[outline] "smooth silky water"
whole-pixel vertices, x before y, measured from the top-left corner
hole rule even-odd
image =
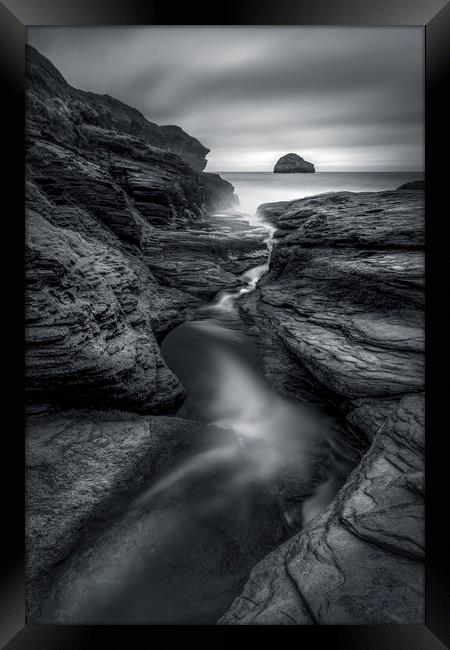
[[[239,299],[245,294],[254,290],[262,276],[268,271],[273,242],[274,228],[258,219],[257,208],[260,203],[298,198],[331,191],[376,191],[393,189],[406,182],[422,179],[423,174],[418,172],[373,173],[359,172],[328,172],[312,174],[235,173],[221,172],[221,176],[233,184],[238,195],[242,212],[236,215],[254,225],[264,226],[268,233],[266,241],[268,255],[266,263],[247,270],[241,277],[242,285],[234,291],[222,291],[211,305],[199,310],[194,319],[175,328],[162,342],[162,352],[167,364],[181,380],[187,391],[187,398],[178,415],[223,427],[235,434],[248,461],[238,480],[275,482],[280,475],[292,475],[298,483],[304,478],[307,483],[312,460],[328,440],[333,427],[323,414],[309,405],[285,398],[273,389],[259,371],[251,341],[244,333],[238,310]],[[300,518],[297,512],[293,521],[288,509],[282,508],[288,524],[304,525],[325,508],[336,492],[337,485],[332,471],[309,498],[303,501]],[[177,469],[171,477],[164,478],[164,485],[179,479],[183,469]],[[205,463],[215,463],[214,453],[205,458]],[[185,465],[185,472],[195,471],[191,462]],[[148,493],[154,495],[161,489],[155,485]]]
[[[330,449],[334,428],[333,420],[316,407],[278,394],[260,371],[257,353],[239,317],[239,298],[254,289],[269,267],[274,229],[267,225],[267,262],[244,272],[238,289],[220,292],[210,305],[197,310],[190,321],[177,326],[163,340],[161,347],[166,363],[184,384],[187,396],[176,416],[213,425],[222,431],[222,437],[212,436],[210,445],[163,475],[156,482],[143,489],[131,505],[131,511],[145,520],[146,514],[159,525],[150,536],[148,549],[135,554],[132,571],[128,569],[126,585],[103,612],[105,622],[208,624],[216,622],[240,592],[252,567],[271,550],[299,530],[327,507],[356,460],[349,447],[349,462],[345,462],[345,451],[340,450],[340,467],[336,469]],[[261,226],[255,213],[257,203],[300,197],[299,184],[304,184],[303,191],[312,194],[330,189],[330,180],[291,178],[306,175],[283,175],[283,179],[263,174],[225,175],[235,186],[245,213],[235,214]],[[357,175],[363,184],[349,189],[389,189],[420,175],[394,175],[386,180]],[[345,179],[341,179],[341,189],[347,189]],[[97,610],[96,620],[103,617]]]
[[[245,294],[253,290],[262,276],[268,271],[274,229],[267,225],[268,236],[266,240],[268,259],[266,263],[248,270],[241,276],[242,286],[233,291],[222,291],[211,305],[198,310],[196,319],[182,324],[165,337],[161,347],[166,363],[181,380],[187,391],[187,397],[178,414],[226,429],[238,439],[239,447],[235,452],[247,462],[241,465],[232,479],[240,485],[258,483],[266,485],[275,482],[281,472],[290,472],[300,476],[308,474],[309,452],[322,444],[325,433],[324,418],[311,408],[277,394],[260,372],[252,342],[244,333],[238,310],[238,301]],[[172,481],[178,480],[184,468],[178,468],[172,475]],[[203,459],[210,463],[217,462],[213,452]],[[184,467],[187,473],[193,471],[193,462],[189,461]],[[156,484],[148,493],[153,496],[161,488]],[[223,450],[217,449],[217,459],[223,459]],[[289,528],[289,514],[282,509]],[[164,478],[165,486],[171,481],[171,476]]]

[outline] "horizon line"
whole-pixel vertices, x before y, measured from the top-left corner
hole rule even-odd
[[[338,170],[318,171],[311,173],[294,172],[284,173],[276,173],[279,176],[299,175],[306,176],[314,176],[315,174],[334,173],[406,173],[425,174],[425,169],[421,170],[403,170]],[[217,170],[209,170],[205,168],[202,172],[209,173],[262,173],[275,175],[274,171],[268,170]]]

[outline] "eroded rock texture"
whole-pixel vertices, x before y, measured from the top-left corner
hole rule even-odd
[[[236,484],[236,468],[242,464],[241,448],[232,433],[190,420],[160,416],[144,416],[112,410],[104,411],[78,409],[60,412],[41,411],[28,419],[26,505],[27,621],[34,623],[147,623],[214,622],[226,609],[245,581],[251,567],[285,537],[281,516],[273,499],[257,486],[252,490]],[[151,497],[161,480],[157,499]],[[172,471],[178,479],[171,484]]]
[[[233,207],[237,201],[231,185],[216,174],[203,174],[207,149],[177,127],[160,127],[147,121],[138,111],[108,96],[100,96],[71,88],[49,61],[32,48],[27,48],[26,162],[27,166],[26,265],[27,382],[29,400],[58,401],[65,405],[118,407],[150,413],[167,411],[177,405],[183,392],[179,382],[165,366],[155,339],[185,318],[188,311],[226,286],[237,284],[241,273],[261,260],[265,250],[263,229],[252,228],[231,212],[220,223],[207,213]]]
[[[424,362],[424,325],[423,321],[424,287],[424,212],[423,193],[391,191],[375,193],[333,193],[275,205],[272,214],[269,205],[261,207],[262,216],[276,226],[276,243],[272,256],[270,270],[244,308],[254,313],[256,318],[267,320],[289,351],[309,372],[316,382],[350,413],[354,409],[364,409],[385,414],[404,394],[423,390]],[[370,430],[363,425],[363,432],[370,437]]]
[[[223,287],[238,284],[242,272],[264,260],[266,231],[250,226],[232,211],[236,203],[232,186],[217,175],[204,173],[206,148],[177,127],[160,127],[147,121],[139,112],[114,99],[73,89],[44,57],[31,48],[27,48],[26,175],[26,364],[28,412],[26,448],[27,478],[27,619],[29,623],[132,622],[214,622],[228,607],[254,564],[286,537],[281,516],[272,497],[259,488],[239,496],[240,509],[233,500],[217,505],[224,481],[234,482],[230,466],[239,465],[240,448],[232,434],[191,421],[160,414],[173,413],[185,394],[183,387],[163,361],[157,340]],[[203,482],[194,463],[194,478],[166,487],[161,499],[136,501],[161,479],[192,459],[214,452]],[[228,211],[220,219],[213,214],[219,209]]]
[[[54,66],[34,48],[27,46],[27,77],[29,84],[27,91],[27,102],[28,118],[33,115],[34,134],[45,140],[64,142],[68,145],[78,146],[88,143],[99,144],[119,153],[128,151],[130,142],[141,148],[146,145],[177,154],[199,172],[206,167],[205,157],[210,150],[177,126],[159,126],[148,121],[139,111],[108,95],[101,95],[76,89],[70,86]]]
[[[423,622],[423,319],[423,193],[415,186],[384,193],[338,193],[261,206],[260,213],[277,228],[270,268],[256,292],[243,298],[242,311],[248,331],[256,335],[266,376],[281,393],[296,399],[331,403],[341,414],[332,454],[344,477],[356,462],[348,436],[354,437],[356,452],[371,447],[327,510],[286,543],[287,530],[277,502],[266,486],[246,484],[247,460],[233,434],[186,419],[166,417],[183,398],[183,387],[162,359],[157,341],[218,291],[236,286],[243,271],[265,261],[265,232],[233,214],[234,188],[216,174],[203,173],[207,149],[176,126],[159,127],[116,99],[72,89],[50,63],[31,48],[27,50],[26,372],[30,415],[27,426],[27,614],[28,623],[200,623],[216,621],[243,587],[251,568],[272,548],[279,547],[256,566],[244,591],[221,622],[261,624]]]
[[[423,180],[418,180],[416,181],[412,181],[405,183],[397,188],[399,190],[406,190],[410,191],[410,190],[414,191],[419,190],[425,190],[425,181]]]
[[[424,429],[423,394],[405,396],[374,438],[371,448],[326,512],[312,521],[302,534],[292,538],[255,567],[241,597],[234,602],[231,609],[221,622],[227,624],[339,624],[424,623],[424,528],[423,505],[424,473],[423,469]]]
[[[260,213],[278,229],[269,271],[254,294],[243,300],[242,309],[249,326],[269,333],[278,344],[265,347],[265,369],[283,391],[303,399],[307,383],[342,411],[349,429],[363,441],[372,441],[370,448],[325,513],[312,520],[303,531],[263,561],[253,572],[241,599],[237,600],[222,622],[227,624],[396,623],[423,623],[424,613],[423,572],[423,436],[424,328],[423,324],[424,278],[424,216],[423,191],[400,191],[373,193],[337,193],[261,206]],[[289,362],[278,363],[275,353],[281,343]],[[301,369],[295,384],[288,379],[296,365]]]
[[[232,215],[211,216],[205,217],[198,225],[187,230],[162,230],[150,233],[149,237],[144,239],[142,246],[145,261],[159,282],[166,286],[180,289],[204,300],[210,300],[219,291],[226,288],[232,288],[240,283],[240,275],[247,269],[264,263],[267,257],[267,250],[264,242],[268,232],[262,227],[249,227],[248,222]]]

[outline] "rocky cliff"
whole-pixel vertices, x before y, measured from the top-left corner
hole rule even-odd
[[[315,173],[315,168],[312,163],[305,160],[297,154],[293,153],[288,153],[280,158],[275,165],[274,169],[274,173]]]
[[[177,127],[160,127],[147,121],[138,111],[108,96],[100,96],[72,88],[49,61],[32,48],[27,48],[26,172],[27,182],[26,246],[26,277],[27,375],[28,399],[35,402],[49,401],[66,406],[111,406],[150,413],[163,412],[177,404],[184,390],[165,365],[155,339],[184,317],[189,309],[227,285],[237,284],[239,274],[265,256],[264,233],[231,215],[219,222],[208,215],[215,209],[231,208],[237,202],[231,185],[216,174],[202,173],[208,150]]]
[[[270,268],[255,292],[244,295],[240,309],[248,331],[257,341],[264,372],[278,391],[294,399],[329,404],[337,418],[331,456],[321,475],[303,486],[302,500],[324,479],[341,488],[329,507],[290,539],[277,492],[236,480],[235,467],[245,476],[250,458],[232,432],[173,415],[185,391],[160,354],[159,340],[222,289],[238,286],[242,272],[266,261],[265,232],[232,213],[236,201],[232,186],[215,174],[204,173],[206,148],[177,127],[153,125],[134,109],[114,99],[73,89],[44,56],[27,48],[26,179],[26,360],[28,417],[26,446],[27,578],[27,623],[168,623],[216,621],[238,592],[245,589],[221,622],[268,624],[423,622],[423,194],[415,185],[384,193],[337,193],[261,206],[259,214],[276,228]],[[213,460],[192,477],[167,483],[167,475],[179,476],[181,464],[205,458]],[[163,482],[157,501],[147,497]]]
[[[172,490],[161,507],[132,502],[137,492],[156,483],[162,475],[191,458],[232,441],[232,435],[196,422],[163,415],[174,412],[184,396],[184,387],[163,361],[158,342],[164,334],[224,287],[239,285],[241,272],[265,261],[265,230],[254,227],[231,211],[237,201],[232,186],[216,174],[204,173],[206,148],[177,127],[151,124],[136,110],[112,98],[76,90],[68,84],[50,62],[32,48],[27,48],[26,121],[26,389],[28,416],[26,446],[26,506],[27,622],[103,621],[102,604],[108,602],[108,622],[125,612],[123,622],[162,621],[174,603],[173,596],[184,588],[183,602],[192,602],[193,614],[216,620],[242,586],[244,578],[257,560],[283,539],[282,525],[273,525],[278,515],[265,494],[255,494],[245,505],[262,532],[241,540],[220,521],[205,519],[192,489],[185,500]],[[185,552],[186,539],[174,532],[179,523],[195,547],[202,546],[206,563],[211,611],[205,613],[190,597],[201,576],[192,571],[191,556]],[[143,559],[161,578],[144,584],[138,559]],[[176,562],[184,587],[168,588]],[[220,484],[224,475],[215,469],[217,478],[208,477],[208,490],[213,499],[214,481]],[[143,587],[160,590],[147,592],[138,605],[133,600]],[[126,593],[127,606],[110,602]],[[213,214],[216,209],[229,211],[219,218]],[[153,551],[158,546],[156,567]]]
[[[137,110],[108,95],[101,95],[76,89],[70,86],[55,67],[33,47],[27,45],[27,92],[28,130],[32,129],[42,139],[67,145],[83,147],[93,142],[103,142],[104,146],[119,153],[128,150],[130,142],[141,148],[145,144],[151,147],[177,154],[197,171],[202,171],[206,165],[205,157],[210,150],[177,126],[159,126],[149,121]]]
[[[242,596],[221,621],[226,624],[314,624],[421,623],[424,619],[424,456],[424,333],[423,314],[424,292],[424,203],[422,191],[403,188],[395,191],[372,193],[336,192],[295,201],[262,205],[258,212],[278,229],[269,271],[254,294],[245,299],[242,309],[251,327],[271,332],[284,348],[286,375],[296,366],[315,389],[340,410],[350,430],[370,447],[328,508],[253,570]],[[273,346],[265,349],[265,369],[284,391],[301,392],[283,377],[283,369],[273,356]]]

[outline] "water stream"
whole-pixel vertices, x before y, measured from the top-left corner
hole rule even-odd
[[[225,290],[220,292],[214,303],[207,308],[212,314],[216,313],[219,320],[221,311],[231,312],[236,309],[236,305],[237,301],[241,296],[254,290],[262,276],[269,270],[271,255],[273,247],[273,240],[275,228],[264,222],[259,223],[268,231],[268,236],[265,242],[268,251],[267,260],[264,264],[253,267],[244,272],[241,277],[242,285],[238,290],[231,292]]]
[[[347,430],[338,427],[326,408],[286,397],[278,392],[261,370],[254,337],[248,336],[239,312],[239,299],[255,289],[269,267],[274,230],[267,225],[267,261],[244,272],[238,289],[220,292],[211,304],[197,310],[190,320],[176,327],[164,338],[161,347],[166,363],[180,379],[186,389],[187,397],[176,415],[199,424],[199,436],[203,441],[198,452],[175,462],[171,469],[140,491],[133,501],[123,504],[122,514],[113,526],[109,523],[101,537],[94,530],[95,546],[88,541],[82,560],[79,585],[71,578],[70,606],[74,623],[214,624],[225,612],[242,589],[252,568],[267,554],[303,527],[326,508],[356,462]],[[185,432],[185,420],[179,421],[181,441]],[[260,226],[255,216],[251,215],[248,221]],[[84,573],[90,576],[87,590]],[[214,425],[214,429],[205,429],[204,424]],[[294,371],[289,367],[288,380]]]
[[[330,432],[331,423],[314,408],[278,394],[259,370],[256,351],[250,338],[245,334],[238,307],[239,298],[255,289],[260,279],[268,271],[273,244],[274,227],[263,223],[256,223],[265,227],[268,235],[265,241],[268,250],[266,263],[247,270],[241,277],[242,286],[232,291],[221,291],[213,303],[198,310],[196,318],[175,328],[162,342],[162,352],[167,364],[181,380],[187,391],[187,397],[178,415],[222,427],[236,436],[240,446],[240,455],[246,462],[236,465],[233,478],[235,485],[253,484],[270,485],[271,492],[279,497],[280,506],[287,528],[297,529],[306,518],[302,511],[302,503],[314,482],[314,458],[323,453],[323,446]],[[190,461],[150,489],[148,495],[154,495],[185,476],[223,459],[223,451],[219,449],[194,462]],[[318,513],[315,508],[308,510],[308,519]],[[233,463],[234,459],[229,457],[228,462]],[[248,220],[255,222],[255,217]]]
[[[248,270],[241,276],[242,284],[237,290],[221,292],[211,305],[198,310],[193,319],[176,327],[164,338],[161,347],[166,363],[183,383],[188,395],[176,416],[214,426],[217,434],[197,453],[184,460],[140,492],[105,542],[109,554],[113,537],[116,556],[113,561],[106,561],[100,545],[97,559],[91,557],[92,572],[99,574],[96,585],[90,584],[90,597],[82,596],[83,607],[75,613],[77,622],[169,624],[214,624],[225,612],[242,589],[252,568],[266,555],[296,532],[326,506],[338,487],[330,471],[327,441],[334,426],[330,418],[313,406],[278,394],[260,370],[257,352],[241,321],[238,306],[241,297],[255,288],[269,266],[273,240],[273,228],[267,228],[267,262]],[[82,583],[80,593],[86,593]]]

